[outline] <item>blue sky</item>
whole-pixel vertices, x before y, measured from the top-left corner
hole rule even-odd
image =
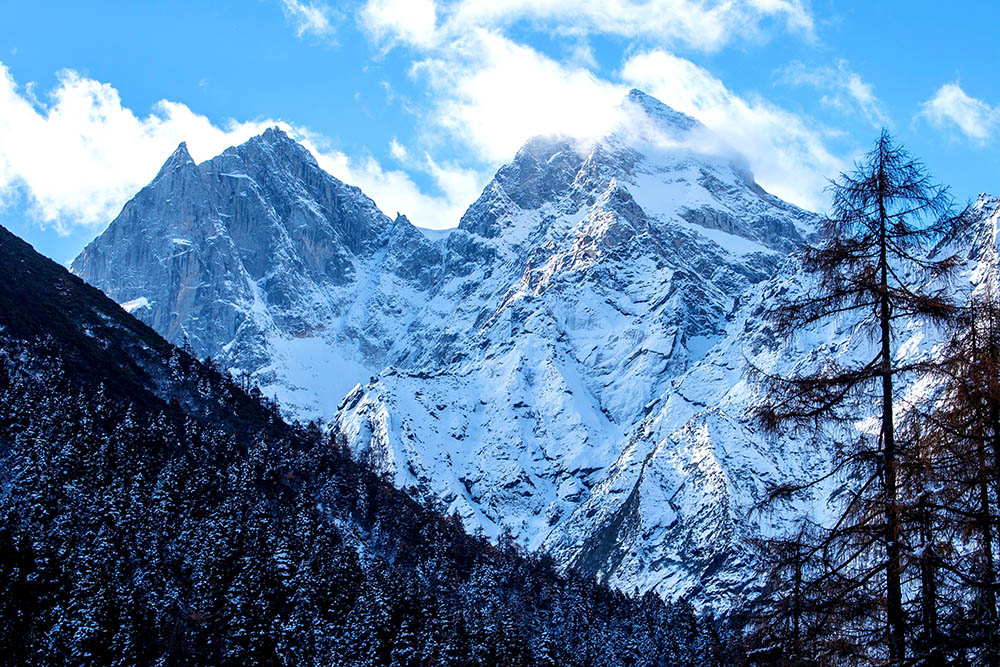
[[[999,193],[1000,93],[989,27],[1000,22],[1000,4],[963,1],[890,3],[783,0],[367,0],[335,3],[318,0],[218,0],[214,2],[0,2],[0,222],[61,263],[69,260],[110,221],[129,197],[146,184],[179,141],[186,140],[195,159],[205,159],[278,123],[312,149],[322,165],[338,177],[361,187],[391,216],[400,210],[422,227],[452,227],[492,174],[530,135],[557,132],[597,136],[608,126],[619,99],[636,86],[702,121],[746,155],[760,183],[773,192],[805,207],[824,208],[823,186],[871,143],[884,125],[963,201],[983,191]]]

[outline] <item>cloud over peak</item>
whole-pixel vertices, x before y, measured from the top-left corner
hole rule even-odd
[[[744,99],[730,91],[710,73],[659,45],[663,44],[713,53],[734,42],[763,39],[776,28],[811,40],[815,21],[801,0],[511,0],[501,3],[484,0],[367,0],[359,19],[371,37],[385,49],[404,45],[412,55],[411,78],[426,87],[428,104],[418,115],[431,141],[461,145],[489,171],[510,158],[529,137],[556,133],[591,140],[608,131],[620,118],[620,101],[631,85],[643,88],[673,107],[700,120],[746,157],[761,183],[771,191],[804,207],[824,208],[826,179],[846,165],[827,149],[824,131],[805,118],[758,99]],[[578,57],[580,45],[597,36],[627,36],[637,44],[658,45],[645,51],[626,53],[620,72],[597,75],[594,58]],[[882,110],[868,85],[841,67],[843,94],[880,120]],[[518,36],[525,32],[545,34],[577,46],[564,59],[543,51]]]
[[[676,110],[698,119],[746,157],[757,180],[766,189],[784,199],[813,210],[823,210],[825,206],[825,188],[829,178],[846,168],[847,162],[830,151],[826,146],[824,132],[806,119],[757,97],[747,98],[735,94],[711,73],[689,61],[662,50],[652,50],[634,55],[623,65],[622,76],[626,81],[645,90]]]

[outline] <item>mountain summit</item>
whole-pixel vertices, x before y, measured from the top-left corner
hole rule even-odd
[[[268,394],[277,394],[286,407],[305,419],[329,415],[343,394],[385,360],[381,350],[390,343],[378,329],[386,319],[371,323],[368,312],[404,312],[396,286],[369,283],[399,244],[420,246],[423,238],[408,223],[394,224],[364,194],[321,170],[310,153],[281,130],[274,128],[197,166],[182,143],[168,159],[154,180],[131,200],[103,234],[85,248],[71,269],[130,308],[131,312],[178,345],[186,340],[198,357],[212,356],[237,373],[251,373]],[[421,266],[411,266],[405,259],[397,262],[412,281],[426,280]]]
[[[724,561],[735,532],[730,514],[712,512],[722,532],[693,533],[704,517],[682,516],[676,522],[688,543],[684,576],[645,560],[651,545],[636,541],[630,527],[640,506],[660,503],[631,474],[653,447],[642,424],[688,370],[724,339],[747,294],[774,275],[817,223],[817,217],[767,194],[753,182],[743,162],[699,124],[636,92],[624,100],[625,122],[600,140],[586,142],[564,137],[539,137],[527,142],[510,164],[501,168],[449,238],[442,275],[414,327],[404,355],[346,398],[332,426],[356,452],[395,475],[397,482],[442,500],[468,523],[495,535],[507,529],[529,547],[553,550],[561,559],[627,587],[654,588],[665,595],[694,595],[698,583]],[[461,247],[478,261],[461,265],[447,249]],[[653,524],[667,515],[651,506]],[[706,490],[706,501],[721,502],[715,491]]]
[[[692,117],[675,110],[653,97],[638,89],[631,89],[623,101],[623,105],[632,104],[638,107],[644,114],[661,128],[672,127],[679,131],[687,132],[703,126]]]

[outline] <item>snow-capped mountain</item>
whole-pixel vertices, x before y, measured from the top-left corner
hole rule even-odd
[[[309,152],[278,129],[273,129],[198,166],[181,143],[153,181],[132,199],[104,233],[75,260],[71,270],[110,295],[176,345],[186,341],[200,358],[212,356],[235,373],[250,372],[268,395],[275,394],[288,409],[303,419],[329,416],[345,392],[385,364],[387,351],[408,316],[413,297],[434,280],[434,260],[429,242],[404,219],[390,220],[356,188],[344,184],[320,169]]]
[[[816,222],[813,216],[762,192],[740,160],[711,137],[704,127],[636,91],[623,104],[631,115],[621,129],[588,146],[559,139],[534,139],[491,181],[448,242],[480,245],[491,260],[470,273],[445,270],[436,298],[419,317],[426,342],[346,398],[334,424],[354,449],[395,474],[398,481],[440,498],[468,522],[493,534],[506,528],[531,548],[547,547],[585,568],[610,573],[608,549],[625,535],[608,535],[618,497],[607,486],[622,481],[617,469],[641,454],[639,425],[690,366],[725,336],[727,324],[745,292],[773,275]],[[647,587],[656,583],[642,574],[617,583]],[[584,557],[575,546],[578,541],[592,549]]]
[[[646,416],[634,427],[616,462],[571,517],[549,534],[542,546],[563,562],[598,574],[623,588],[653,589],[667,596],[680,595],[716,605],[738,600],[741,593],[754,586],[755,567],[749,541],[758,536],[784,533],[803,515],[822,523],[839,514],[838,494],[845,480],[833,476],[799,497],[758,508],[770,490],[782,483],[818,480],[830,469],[830,441],[797,433],[768,434],[756,426],[751,412],[761,399],[762,387],[747,376],[749,365],[771,374],[784,374],[832,353],[842,364],[862,363],[870,358],[872,342],[850,314],[810,327],[788,341],[776,339],[764,311],[779,294],[808,294],[814,285],[792,254],[775,276],[745,293],[738,308],[727,318],[725,335],[646,406]],[[959,303],[978,290],[997,289],[1000,200],[983,195],[971,209],[966,230],[932,251],[939,257],[957,253],[964,263],[952,288]],[[933,358],[942,342],[942,330],[902,320],[897,329],[896,354],[900,361]],[[902,408],[919,400],[927,389],[926,378],[903,376],[899,394]]]
[[[344,665],[469,664],[658,665],[664,655],[677,667],[717,665],[725,649],[710,619],[697,618],[688,605],[616,595],[580,576],[559,576],[549,561],[527,557],[519,550],[468,535],[454,521],[397,489],[329,442],[318,429],[289,427],[274,409],[213,365],[199,363],[121,309],[119,305],[0,226],[0,421],[0,554],[0,620],[3,664],[72,664],[89,655],[102,664],[291,664]]]
[[[397,481],[459,513],[467,525],[493,535],[507,529],[528,547],[548,549],[561,563],[597,573],[623,588],[705,600],[737,595],[748,580],[745,541],[801,510],[823,511],[824,490],[816,490],[815,506],[800,505],[767,517],[749,512],[769,484],[810,475],[828,460],[816,443],[759,435],[747,416],[758,392],[743,376],[747,360],[771,369],[813,344],[851,341],[850,323],[832,324],[805,342],[775,343],[762,316],[771,294],[809,286],[796,272],[795,249],[813,230],[818,218],[762,191],[741,159],[701,124],[634,90],[622,101],[619,125],[598,141],[553,137],[531,139],[496,175],[452,232],[430,241],[404,218],[388,219],[361,192],[322,172],[305,149],[275,129],[198,166],[181,146],[156,177],[74,263],[72,269],[176,343],[186,338],[198,356],[211,356],[235,372],[249,372],[296,417],[328,419],[338,438]],[[908,353],[922,353],[928,344],[911,344]]]

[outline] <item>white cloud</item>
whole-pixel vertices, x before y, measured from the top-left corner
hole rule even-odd
[[[758,98],[746,99],[735,94],[710,73],[687,60],[661,50],[637,54],[624,63],[620,84],[598,77],[582,66],[563,64],[495,32],[479,29],[414,66],[415,76],[426,76],[436,106],[425,117],[449,133],[487,164],[494,165],[508,160],[527,139],[535,135],[562,134],[585,140],[597,138],[623,122],[620,104],[629,86],[641,88],[677,110],[696,117],[746,157],[758,181],[771,192],[798,205],[815,210],[825,209],[827,181],[849,165],[826,146],[831,134],[802,117]]]
[[[390,43],[401,42],[421,47],[429,47],[438,40],[436,4],[433,0],[369,0],[361,11],[361,23],[376,40]]]
[[[569,62],[578,67],[588,68],[592,71],[598,71],[600,67],[594,53],[593,49],[588,40],[584,37],[577,40],[570,50],[570,55]]]
[[[33,214],[62,232],[77,224],[91,225],[109,220],[128,198],[155,175],[159,167],[180,141],[187,140],[194,155],[206,158],[263,130],[267,123],[232,123],[220,128],[181,104],[161,100],[150,114],[141,118],[122,105],[117,91],[109,85],[85,78],[71,71],[62,71],[46,105],[40,105],[29,85],[22,94],[6,67],[0,63],[0,199],[9,200],[16,189],[26,195]]]
[[[851,70],[847,61],[839,58],[834,67],[809,68],[800,62],[792,63],[781,72],[782,80],[793,85],[809,85],[823,92],[821,102],[847,112],[860,111],[874,128],[891,125],[890,121],[882,103],[875,94],[873,86],[862,79],[859,74]]]
[[[956,128],[972,141],[981,145],[985,144],[995,137],[997,129],[1000,125],[1000,107],[994,107],[983,101],[968,95],[956,81],[942,86],[933,97],[922,105],[919,115],[926,118],[938,129]]]
[[[631,38],[643,38],[708,51],[716,51],[735,39],[759,39],[765,35],[764,24],[770,21],[782,22],[786,30],[812,39],[815,22],[802,0],[503,0],[458,0],[434,2],[430,0],[368,0],[362,15],[363,22],[373,34],[380,38],[425,47],[465,34],[477,28],[500,28],[525,20],[536,22],[555,32],[569,35],[610,34]]]
[[[519,147],[533,135],[562,134],[580,138],[599,136],[610,127],[617,116],[617,107],[627,89],[599,78],[584,68],[563,65],[526,46],[521,45],[491,31],[478,29],[438,56],[421,61],[413,68],[416,76],[426,76],[436,102],[428,116],[432,121],[463,141],[480,159],[493,164],[510,159]]]
[[[312,34],[319,37],[325,37],[333,34],[335,30],[332,20],[333,10],[327,5],[321,2],[314,3],[298,0],[280,0],[283,12],[288,19],[293,23],[298,37],[308,34]]]
[[[655,50],[633,56],[625,63],[622,73],[623,78],[677,110],[696,117],[746,157],[759,183],[769,191],[784,199],[813,210],[824,210],[826,203],[824,191],[828,179],[843,170],[848,164],[828,150],[823,131],[810,125],[806,120],[761,99],[745,99],[735,94],[709,72],[686,60],[660,50]]]
[[[342,153],[334,151],[322,152],[312,147],[308,141],[303,141],[311,149],[321,167],[339,179],[358,187],[368,196],[372,198],[383,212],[392,217],[401,212],[415,225],[433,229],[444,229],[456,226],[461,216],[469,205],[480,193],[484,184],[484,174],[448,165],[441,166],[428,159],[421,169],[429,172],[441,195],[431,195],[422,190],[404,170],[385,170],[377,161],[370,157],[354,161]]]
[[[425,154],[425,170],[432,178],[437,186],[445,195],[447,207],[445,211],[446,215],[423,215],[418,218],[432,224],[436,221],[437,225],[420,223],[424,226],[431,226],[435,228],[447,228],[455,225],[469,206],[481,193],[488,179],[492,175],[448,164],[441,164],[432,159],[429,154]],[[434,200],[434,206],[440,206],[439,200]]]
[[[97,227],[111,220],[129,198],[155,176],[160,166],[182,140],[186,142],[194,160],[207,160],[232,145],[241,143],[270,126],[279,125],[309,148],[323,166],[340,179],[362,188],[386,212],[404,211],[418,224],[441,227],[455,224],[462,211],[457,210],[471,201],[468,182],[476,180],[458,168],[443,168],[433,177],[444,193],[438,196],[424,194],[403,171],[385,171],[372,159],[353,161],[341,153],[326,149],[323,139],[303,128],[274,120],[240,123],[233,120],[220,127],[182,104],[164,100],[157,103],[150,115],[140,116],[122,105],[118,92],[111,85],[82,77],[73,71],[61,71],[56,88],[47,96],[48,104],[41,104],[27,87],[21,92],[7,68],[0,62],[0,206],[23,195],[31,212],[41,223],[65,234],[78,225]]]
[[[390,142],[390,152],[397,161],[406,162],[408,158],[408,152],[405,146],[399,142],[397,138],[395,136]]]

